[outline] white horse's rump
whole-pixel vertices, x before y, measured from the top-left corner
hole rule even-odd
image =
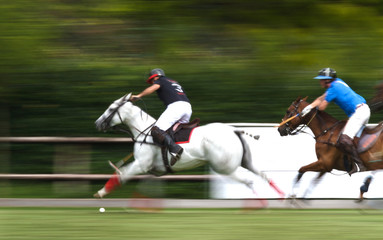
[[[202,165],[208,163],[215,172],[228,176],[253,188],[253,183],[255,179],[255,175],[250,176],[241,174],[240,169],[244,167],[250,171],[259,175],[268,182],[278,193],[283,194],[265,175],[256,170],[252,163],[251,155],[246,142],[242,137],[241,133],[237,132],[235,128],[221,123],[213,123],[195,128],[188,143],[181,144],[184,150],[181,157],[172,168],[173,171],[179,171],[194,168]],[[125,166],[121,167],[119,176],[115,175],[106,183],[104,187],[95,194],[96,197],[102,197],[109,193],[117,186],[126,182],[134,176],[140,174],[151,173],[157,175],[161,175],[166,174],[166,169],[163,162],[160,147],[153,144],[153,140],[150,134],[151,126],[155,123],[155,119],[129,101],[131,93],[117,100],[97,119],[96,124],[97,129],[105,131],[117,125],[122,124],[127,126],[130,130],[135,141],[134,148],[134,152],[135,160]]]

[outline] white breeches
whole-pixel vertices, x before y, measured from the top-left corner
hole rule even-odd
[[[348,135],[352,140],[358,132],[362,127],[368,123],[371,114],[369,106],[366,104],[364,104],[359,107],[358,107],[354,113],[349,119],[343,131],[343,134]]]
[[[191,117],[192,113],[192,108],[190,103],[183,101],[179,101],[168,105],[166,109],[161,115],[158,119],[154,126],[156,126],[162,130],[165,131],[171,127],[171,126],[177,122],[184,123],[188,123]]]

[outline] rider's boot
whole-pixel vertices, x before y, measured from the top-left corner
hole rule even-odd
[[[122,185],[121,184],[120,176],[116,173],[112,175],[112,176],[107,182],[104,187],[94,194],[94,197],[98,198],[102,198],[111,192],[118,187]]]
[[[343,134],[341,134],[337,146],[341,151],[349,155],[350,155],[355,164],[352,164],[353,165],[352,169],[348,172],[349,174],[350,175],[358,171],[355,165],[356,164],[358,167],[360,172],[364,171],[368,170],[367,169],[360,158],[352,139],[347,135]]]
[[[174,165],[180,158],[183,151],[183,148],[176,144],[169,134],[168,134],[164,131],[160,129],[156,126],[154,126],[151,131],[151,133],[153,137],[154,142],[162,146],[164,145],[168,148],[171,155],[171,165]]]

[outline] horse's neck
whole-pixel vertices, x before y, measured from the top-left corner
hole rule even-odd
[[[150,132],[151,127],[155,122],[156,120],[148,114],[138,107],[133,105],[129,112],[130,113],[124,112],[125,116],[126,117],[123,117],[125,123],[130,129],[132,133],[135,138],[141,134]]]
[[[329,114],[325,112],[321,111],[318,110],[316,113],[312,113],[315,114],[315,115],[311,121],[307,123],[309,125],[307,125],[311,130],[316,137],[323,133],[326,129],[327,130],[333,126],[338,120]]]

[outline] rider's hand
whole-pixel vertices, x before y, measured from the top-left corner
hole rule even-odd
[[[130,97],[130,101],[134,102],[138,100],[139,100],[139,99],[138,95],[133,95]]]
[[[309,113],[313,108],[311,105],[306,106],[304,109],[303,109],[301,113],[302,117],[303,117]]]

